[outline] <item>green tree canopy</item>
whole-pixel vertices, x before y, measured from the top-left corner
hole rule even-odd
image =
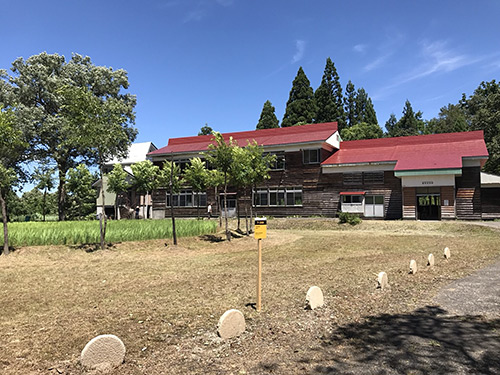
[[[67,62],[64,56],[56,54],[48,54],[44,52],[26,59],[20,58],[12,63],[12,75],[9,80],[12,86],[12,101],[16,103],[18,118],[18,124],[29,136],[32,156],[37,160],[50,159],[54,161],[59,175],[58,193],[59,219],[65,220],[65,178],[68,170],[76,166],[81,160],[85,160],[90,164],[95,162],[95,150],[89,147],[89,138],[81,127],[89,122],[79,123],[73,117],[77,108],[76,104],[82,95],[71,94],[74,100],[72,109],[68,111],[68,88],[80,88],[100,102],[114,101],[114,109],[119,112],[120,126],[129,128],[135,118],[134,109],[136,102],[135,96],[121,91],[129,87],[127,72],[121,69],[115,70],[109,67],[95,66],[89,58],[76,54]],[[113,129],[109,128],[107,133],[101,135],[112,135]],[[78,117],[83,118],[83,110]]]
[[[342,129],[340,133],[343,140],[345,141],[358,140],[380,138],[383,136],[383,131],[378,124],[370,124],[365,122],[361,122],[351,127]]]
[[[406,100],[404,109],[403,110],[403,116],[397,122],[393,124],[391,120],[393,115],[386,124],[387,136],[392,137],[409,136],[422,134],[424,131],[425,125],[422,119],[422,112],[419,111],[415,113],[413,109],[409,100]]]
[[[370,124],[378,124],[378,122],[374,108],[371,100],[363,87],[357,90],[355,101],[355,120],[356,124],[363,122]]]
[[[294,126],[301,122],[312,123],[316,116],[317,109],[314,99],[314,93],[309,80],[301,67],[300,67],[294,80],[293,81],[292,86],[287,103],[285,113],[281,125],[283,127],[287,127]]]
[[[339,131],[345,127],[345,116],[343,104],[343,100],[342,87],[340,83],[338,74],[334,64],[330,58],[328,57],[326,61],[326,65],[320,86],[317,89],[314,94],[314,97],[317,108],[317,114],[314,122],[319,123],[337,121],[338,123]]]
[[[208,173],[204,161],[197,157],[191,159],[189,164],[184,173],[184,181],[189,185],[190,185],[195,193],[199,193],[196,196],[197,214],[199,220],[199,211],[200,203],[199,194],[205,192],[207,188],[208,184]]]
[[[111,171],[105,177],[107,180],[107,191],[115,194],[115,200],[114,204],[115,208],[115,218],[118,219],[118,203],[120,195],[128,190],[131,184],[128,178],[129,174],[124,170],[121,164],[116,163]]]
[[[96,210],[96,191],[92,186],[98,177],[96,175],[91,173],[87,167],[83,164],[79,164],[76,168],[72,168],[68,171],[67,182],[67,190],[68,198],[66,202],[68,217],[73,220],[84,219],[91,215],[95,214]]]
[[[279,127],[279,121],[275,114],[275,108],[268,99],[264,104],[256,129],[260,129],[277,128]]]
[[[202,135],[208,135],[212,134],[213,130],[206,122],[205,125],[202,127],[201,128],[198,134],[199,136]]]
[[[471,130],[483,130],[486,144],[490,156],[484,167],[486,172],[500,175],[500,84],[493,80],[489,82],[483,81],[469,98],[466,98],[464,93],[461,101],[461,105],[466,114],[468,123]]]
[[[18,176],[21,169],[21,163],[24,159],[24,151],[28,145],[24,140],[23,133],[15,127],[15,118],[12,110],[5,110],[0,106],[0,202],[3,225],[3,254],[9,254],[7,219],[7,208],[6,197],[12,190],[15,184],[19,181]]]
[[[428,121],[426,127],[426,132],[431,133],[442,133],[461,132],[470,130],[469,125],[467,121],[467,115],[462,106],[458,105],[449,104],[441,108],[437,118],[434,118]]]

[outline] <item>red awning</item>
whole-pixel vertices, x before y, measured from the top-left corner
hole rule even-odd
[[[365,195],[365,192],[363,191],[350,191],[346,192],[340,192],[340,195]]]

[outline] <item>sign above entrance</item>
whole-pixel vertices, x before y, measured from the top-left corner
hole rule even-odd
[[[440,186],[455,186],[455,175],[423,175],[421,176],[405,176],[401,177],[401,182],[403,187],[416,187],[435,186],[439,187]]]

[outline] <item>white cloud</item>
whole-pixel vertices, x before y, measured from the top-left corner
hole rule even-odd
[[[295,63],[299,61],[303,58],[304,52],[305,52],[306,42],[302,40],[297,40],[296,43],[296,51],[292,59],[292,63]]]
[[[354,51],[360,53],[364,53],[366,51],[367,47],[367,45],[365,44],[358,44],[353,47],[353,49]]]
[[[367,72],[371,71],[381,66],[392,54],[393,53],[388,53],[388,54],[381,56],[376,59],[370,63],[366,65],[365,66],[363,69],[366,73]]]

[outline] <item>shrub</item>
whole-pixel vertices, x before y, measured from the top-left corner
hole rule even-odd
[[[362,222],[361,218],[357,215],[351,213],[345,212],[341,212],[339,215],[339,223],[341,224],[348,223],[351,225],[356,225],[361,223]]]

